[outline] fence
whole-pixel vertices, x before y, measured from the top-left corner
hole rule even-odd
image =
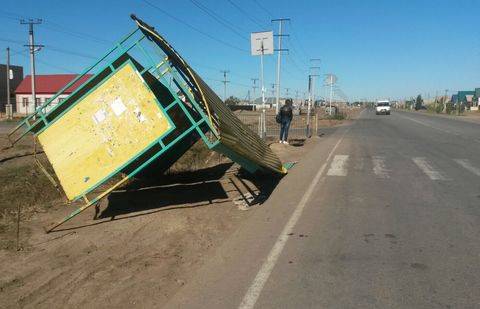
[[[316,114],[310,115],[309,128],[307,130],[307,115],[300,115],[294,116],[290,125],[289,134],[289,138],[303,138],[318,134],[318,118]],[[252,130],[262,136],[261,124],[262,122],[260,111],[259,113],[243,113],[237,114],[237,117]],[[280,124],[276,123],[275,114],[265,114],[265,137],[270,138],[268,137],[278,138],[280,134]]]
[[[5,98],[4,100],[0,100],[0,119],[3,119],[7,117],[7,109],[6,111],[7,105],[7,101]],[[16,111],[16,102],[14,98],[12,98],[10,102],[12,109],[11,113],[15,113]]]

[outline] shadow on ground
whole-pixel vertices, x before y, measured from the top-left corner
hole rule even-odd
[[[258,174],[253,175],[242,169],[233,168],[233,163],[229,162],[191,172],[183,172],[175,174],[168,174],[162,175],[155,179],[138,179],[122,189],[113,192],[107,197],[106,208],[102,209],[98,203],[95,209],[94,222],[55,230],[56,232],[73,230],[108,223],[115,221],[138,217],[151,215],[159,212],[202,207],[214,204],[243,199],[247,207],[262,204],[268,199],[282,177],[269,174],[264,175]]]
[[[115,191],[108,196],[108,206],[99,214],[98,219],[113,218],[117,216],[124,215],[151,210],[156,210],[155,212],[180,208],[198,207],[212,204],[216,201],[224,201],[229,198],[220,181],[231,167],[234,163],[224,163],[212,167],[206,168],[191,172],[183,172],[175,174],[167,174],[147,179],[138,179],[122,189]]]
[[[250,194],[254,198],[248,201],[248,206],[253,206],[259,204],[263,204],[270,196],[280,181],[283,177],[283,175],[267,174],[251,174],[246,171],[242,169],[235,177],[230,179],[241,196],[245,197],[246,193]],[[236,182],[240,185],[235,185]],[[245,189],[244,191],[242,187]]]
[[[97,210],[96,219],[114,218],[118,216],[126,216],[131,217],[156,212],[175,209],[199,207],[227,201],[233,196],[243,196],[250,206],[263,203],[271,194],[281,178],[270,175],[252,175],[243,170],[231,169],[234,163],[225,163],[192,172],[184,172],[172,175],[167,174],[155,179],[145,179],[135,181],[122,190],[114,191],[108,198],[108,205],[103,211]],[[247,200],[246,195],[254,198]]]

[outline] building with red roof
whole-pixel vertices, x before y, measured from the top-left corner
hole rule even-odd
[[[61,90],[78,76],[77,74],[53,74],[49,75],[35,75],[35,85],[37,106],[40,106],[52,98],[55,94]],[[31,75],[27,75],[18,86],[15,91],[17,113],[24,114],[32,113],[34,111],[35,107],[32,100],[32,94]],[[67,89],[53,101],[53,105],[57,104],[62,101],[89,79],[92,75],[88,74],[83,76],[75,83]]]

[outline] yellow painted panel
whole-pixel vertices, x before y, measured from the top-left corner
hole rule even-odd
[[[75,198],[112,173],[138,154],[150,144],[166,133],[170,129],[170,125],[165,115],[154,100],[155,96],[145,84],[138,73],[131,65],[127,64],[83,99],[38,136],[40,142],[59,179],[66,194],[69,199]]]

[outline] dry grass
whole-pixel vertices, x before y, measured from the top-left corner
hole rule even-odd
[[[20,208],[22,222],[28,222],[34,214],[48,212],[53,206],[64,204],[65,199],[36,165],[31,155],[24,155],[25,151],[31,152],[32,146],[29,143],[17,145],[14,149],[9,150],[8,160],[0,164],[0,212],[0,249],[15,249],[17,209]],[[202,141],[199,141],[188,151],[169,169],[168,174],[171,175],[185,172],[189,172],[211,166],[219,162],[219,155],[208,149]],[[53,170],[44,154],[37,156],[46,168],[50,175],[54,175]],[[28,236],[29,232],[28,224],[22,224],[21,234],[23,238]],[[19,153],[19,157],[14,156]]]
[[[35,213],[46,212],[53,205],[62,201],[61,196],[42,172],[34,165],[32,156],[28,158],[23,158],[23,164],[11,164],[8,166],[0,166],[0,195],[2,198],[0,200],[0,249],[12,249],[15,237],[16,221],[18,209],[20,209],[21,217],[21,221],[28,221]],[[29,231],[25,226],[22,230],[22,235]]]

